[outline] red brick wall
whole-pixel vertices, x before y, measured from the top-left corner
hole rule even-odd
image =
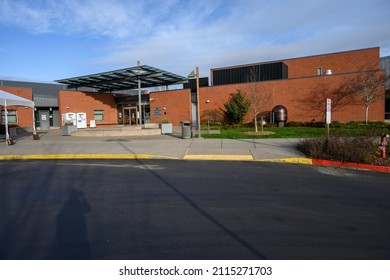
[[[316,99],[313,90],[319,83],[326,83],[333,87],[338,87],[355,72],[367,66],[379,68],[379,47],[367,49],[284,60],[289,68],[289,79],[270,81],[259,83],[265,90],[272,93],[272,101],[266,110],[270,110],[277,105],[283,105],[287,108],[289,121],[302,121],[321,120],[321,116],[312,110],[305,100]],[[66,112],[86,112],[88,124],[93,117],[94,110],[105,110],[105,120],[97,123],[97,125],[108,125],[117,123],[117,112],[114,99],[111,94],[94,93],[71,91],[59,91],[59,99],[60,115]],[[150,102],[151,122],[160,123],[163,119],[179,126],[182,120],[191,120],[191,98],[190,89],[176,90],[150,93]],[[224,109],[223,104],[239,89],[243,92],[248,91],[248,84],[229,85],[200,88],[200,115],[210,109]],[[332,120],[341,122],[356,121],[363,121],[365,108],[363,103],[358,99],[353,104],[332,113]],[[369,110],[369,121],[384,121],[384,98],[373,103]],[[324,73],[328,69],[332,70],[333,76],[317,76],[317,67],[322,67]],[[161,108],[161,118],[156,118],[154,112],[156,108]],[[245,121],[252,121],[252,117],[249,112]]]
[[[151,123],[159,123],[163,120],[166,120],[170,122],[175,126],[180,125],[180,122],[184,120],[191,120],[191,96],[189,88],[184,90],[175,90],[159,92],[154,92],[150,93],[150,101]],[[161,108],[161,118],[155,118],[154,113],[155,108]]]
[[[272,100],[266,110],[270,110],[277,105],[282,105],[287,108],[289,121],[310,121],[312,120],[321,121],[321,116],[308,105],[310,99],[316,98],[313,94],[313,89],[320,83],[328,84],[332,87],[337,88],[348,78],[354,74],[346,74],[344,75],[320,76],[318,77],[271,81],[258,83],[266,92],[270,92],[272,96]],[[224,110],[223,104],[227,102],[232,95],[236,93],[238,89],[244,93],[249,91],[249,84],[237,84],[235,85],[219,86],[200,88],[200,110],[202,115],[205,110],[216,109]],[[364,117],[365,107],[361,100],[355,98],[351,104],[344,108],[332,112],[332,121],[348,122],[349,121],[364,121]],[[369,109],[369,121],[384,121],[384,98],[374,102]],[[250,122],[254,118],[250,111],[245,118],[245,122]]]
[[[94,120],[94,110],[104,110],[104,120],[100,121],[96,121],[97,127],[102,126],[111,126],[117,124],[117,111],[114,98],[112,94],[108,93],[87,92],[71,91],[64,91],[60,90],[58,93],[59,111],[60,117],[62,121],[62,114],[69,112],[77,113],[79,112],[83,112],[87,114],[87,123],[89,126],[90,120]]]
[[[288,111],[288,120],[303,121],[319,120],[322,118],[308,104],[307,100],[317,97],[313,95],[313,89],[320,83],[325,83],[334,88],[339,87],[352,73],[364,69],[378,69],[380,63],[379,52],[379,48],[370,48],[366,49],[321,55],[286,60],[282,61],[288,65],[289,79],[285,80],[277,80],[258,83],[266,91],[272,93],[272,101],[269,106],[268,111],[277,105],[284,105]],[[236,84],[234,85],[227,85],[204,88],[200,88],[200,105],[201,115],[205,110],[214,109],[219,109],[224,110],[223,104],[239,89],[243,92],[249,91],[250,84]],[[365,108],[361,100],[357,98],[349,106],[332,112],[332,120],[343,122],[354,121],[363,121]],[[373,103],[369,109],[369,121],[384,121],[384,98]],[[327,69],[331,69],[333,74],[330,76],[317,76],[317,68],[322,66],[323,74]],[[249,111],[245,121],[251,121],[253,117]]]
[[[331,69],[333,74],[356,72],[362,69],[367,69],[367,66],[371,66],[378,70],[380,62],[380,51],[379,46],[375,48],[373,48],[328,54],[307,57],[284,60],[282,61],[288,65],[288,77],[292,78],[313,76],[317,76],[317,68],[322,67],[323,73],[328,69]]]
[[[7,109],[10,110],[16,110],[17,112],[18,124],[19,127],[32,127],[33,123],[33,118],[32,114],[33,114],[32,108],[26,108],[23,106],[8,106]],[[29,100],[33,100],[32,95],[32,89],[28,88],[18,88],[4,87],[0,87],[1,90],[5,91]],[[0,117],[0,121],[1,123],[1,119]]]

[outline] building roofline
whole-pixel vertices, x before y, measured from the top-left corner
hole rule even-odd
[[[34,80],[26,78],[8,77],[4,76],[0,76],[0,81],[14,82],[27,83],[43,84],[54,85],[64,85],[54,81],[46,81]]]
[[[210,72],[217,70],[222,70],[227,69],[244,67],[256,65],[267,64],[281,62],[283,62],[291,60],[302,59],[307,58],[324,56],[331,55],[346,53],[361,51],[376,49],[380,49],[379,45],[378,47],[372,47],[359,49],[343,51],[328,53],[323,54],[311,55],[300,57],[296,57],[283,59],[267,61],[255,63],[242,64],[223,67],[213,68],[210,69]]]

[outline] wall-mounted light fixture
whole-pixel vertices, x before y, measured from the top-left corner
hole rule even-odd
[[[210,103],[210,100],[206,100],[206,103]]]

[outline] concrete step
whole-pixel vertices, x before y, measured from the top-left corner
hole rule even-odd
[[[113,129],[114,128],[106,129],[79,129],[76,131],[72,133],[72,136],[95,137],[99,137],[105,136],[103,137],[132,136],[140,136],[157,135],[161,135],[161,129],[143,129],[140,127],[125,127],[121,128],[117,128]]]
[[[124,126],[120,127],[121,130],[126,131],[132,130],[135,131],[144,129],[141,127],[143,126],[138,126],[132,125],[134,126]]]

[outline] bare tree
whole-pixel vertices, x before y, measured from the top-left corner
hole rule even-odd
[[[300,100],[300,103],[304,105],[306,110],[310,110],[314,112],[318,116],[320,116],[321,120],[325,120],[326,104],[326,99],[329,98],[332,100],[332,105],[331,109],[333,113],[334,112],[354,103],[354,95],[343,87],[345,86],[333,87],[328,83],[322,82],[313,87],[310,93],[309,97],[306,97]]]
[[[247,80],[249,84],[246,91],[246,97],[250,100],[251,104],[250,109],[252,111],[255,127],[255,132],[258,132],[258,125],[257,116],[262,112],[266,110],[271,104],[273,96],[271,92],[266,91],[263,85],[259,81],[260,74],[256,70],[255,68],[252,68],[249,73]],[[261,122],[261,131],[263,131],[263,122]]]
[[[366,69],[375,69],[373,70],[369,70],[361,71],[354,77],[345,82],[344,86],[348,90],[360,98],[363,102],[365,106],[365,122],[368,123],[368,114],[370,105],[375,101],[379,99],[384,98],[385,90],[385,84],[388,78],[384,72],[378,69],[371,67],[366,67]]]
[[[207,120],[208,125],[210,123],[213,125],[217,124],[221,124],[224,120],[224,115],[222,111],[218,109],[211,109],[204,111],[204,112],[201,117],[202,117],[202,120]]]

